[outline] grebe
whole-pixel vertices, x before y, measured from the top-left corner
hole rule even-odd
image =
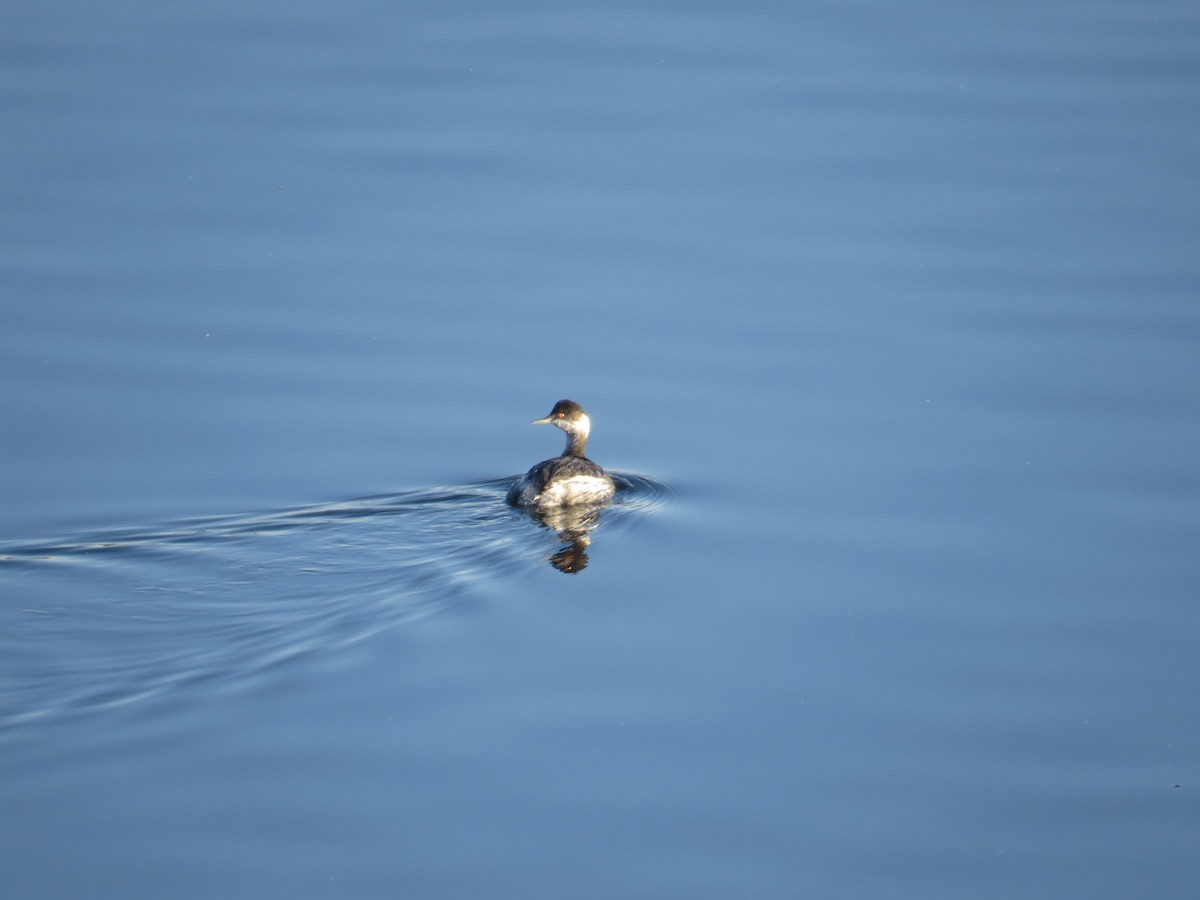
[[[510,505],[541,508],[582,504],[599,504],[609,501],[614,495],[614,483],[601,467],[586,457],[584,453],[590,430],[590,419],[578,404],[570,400],[559,400],[547,417],[534,420],[530,424],[552,424],[563,430],[567,436],[567,443],[562,455],[539,463],[534,466],[509,489],[506,500]]]

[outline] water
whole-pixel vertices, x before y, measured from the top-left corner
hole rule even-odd
[[[13,896],[860,897],[1190,897],[1200,881],[1195,640],[1199,474],[1200,16],[1187,4],[621,4],[108,4],[104,7],[11,3],[2,15],[0,332],[0,858]],[[589,454],[624,476],[621,498],[585,534],[559,535],[502,503],[506,480],[561,447],[561,435],[525,425],[563,396],[582,402],[595,423]]]

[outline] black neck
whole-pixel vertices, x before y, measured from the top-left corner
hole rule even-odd
[[[587,435],[577,432],[568,432],[566,447],[562,455],[584,458],[587,439]]]

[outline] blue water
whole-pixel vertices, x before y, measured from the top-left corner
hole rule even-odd
[[[64,897],[1191,897],[1200,883],[1198,588],[1200,584],[1200,10],[1182,2],[960,4],[632,3],[63,3],[9,3],[0,14],[0,499],[0,870],[13,897]],[[618,501],[595,520],[558,531],[502,504],[507,480],[560,449],[561,434],[526,424],[564,396],[582,402],[595,423],[588,454],[623,477]]]

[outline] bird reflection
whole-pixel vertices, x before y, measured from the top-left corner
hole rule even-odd
[[[545,509],[526,509],[527,514],[551,531],[555,532],[564,545],[549,557],[549,564],[563,573],[575,574],[587,567],[589,561],[587,549],[591,541],[591,533],[598,525],[607,503],[566,506]]]

